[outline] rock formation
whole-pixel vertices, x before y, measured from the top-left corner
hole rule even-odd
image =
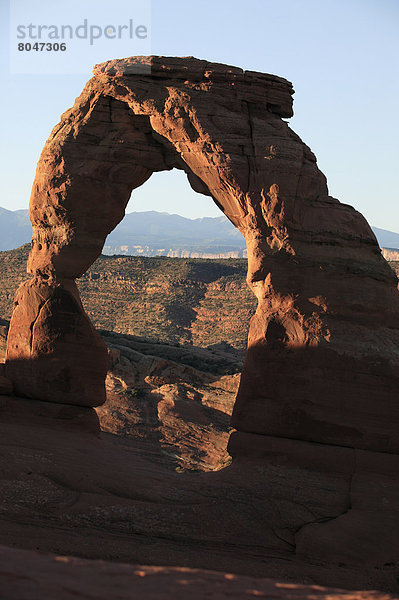
[[[99,64],[80,97],[51,134],[39,161],[30,204],[33,236],[28,268],[33,277],[18,290],[8,337],[4,390],[10,393],[9,377],[16,395],[38,401],[3,396],[0,403],[2,543],[49,551],[134,562],[183,565],[278,577],[352,587],[399,590],[399,499],[398,382],[399,307],[396,277],[382,257],[371,228],[356,210],[329,197],[325,177],[318,169],[314,155],[283,119],[292,115],[292,86],[285,79],[188,58],[132,58]],[[108,234],[122,218],[132,190],[146,181],[155,171],[183,168],[194,190],[209,195],[246,238],[248,257],[248,282],[259,302],[251,322],[247,354],[232,419],[235,429],[229,441],[232,465],[215,473],[168,473],[151,457],[142,460],[132,441],[124,446],[110,434],[99,439],[99,423],[93,407],[103,404],[108,351],[82,308],[75,282],[99,255]],[[163,428],[173,425],[187,406],[167,395],[158,404]],[[151,383],[158,381],[153,368],[164,370],[166,364],[151,358]],[[133,360],[140,378],[149,358]]]
[[[108,600],[113,597],[122,600],[131,600],[132,596],[145,600],[168,600],[172,597],[178,600],[201,600],[205,597],[210,597],[214,600],[228,600],[233,597],[249,600],[261,597],[276,600],[394,600],[394,595],[368,591],[347,591],[311,585],[298,585],[277,580],[257,578],[197,569],[122,564],[117,562],[91,561],[65,556],[42,556],[32,552],[0,547],[1,568],[0,575],[0,583],[7,600],[22,600],[36,598],[43,600],[75,600],[84,596],[101,600]]]
[[[147,180],[155,170],[184,169],[194,190],[209,195],[246,238],[248,253],[248,282],[259,302],[251,324],[247,356],[232,423],[250,445],[251,435],[269,435],[392,452],[399,452],[397,385],[399,307],[395,276],[382,258],[374,234],[359,212],[329,196],[325,177],[317,167],[315,156],[283,119],[292,116],[292,84],[281,78],[190,58],[134,57],[98,64],[81,95],[52,132],[39,161],[29,209],[34,231],[28,269],[34,278],[18,291],[8,339],[7,373],[19,395],[86,406],[98,406],[103,402],[107,351],[82,309],[74,280],[82,275],[98,256],[109,233],[122,218],[132,190]]]
[[[399,456],[358,450],[354,465],[353,449],[257,435],[267,442],[248,455],[240,453],[230,466],[215,472],[180,472],[166,467],[163,440],[144,440],[134,436],[128,438],[110,433],[99,434],[99,423],[92,408],[0,396],[0,544],[44,554],[53,553],[118,562],[199,568],[283,580],[292,586],[293,582],[364,590],[379,589],[398,593],[399,564],[398,557],[399,521],[397,508]],[[162,410],[161,418],[177,416],[185,403],[179,399],[168,415]],[[199,417],[191,412],[185,426]],[[12,571],[3,565],[2,572],[11,577]],[[158,408],[168,408],[160,397]],[[145,365],[141,360],[137,367],[141,370]],[[208,442],[204,434],[202,444]]]
[[[102,432],[110,433],[130,443],[139,442],[141,456],[148,457],[149,451],[164,467],[180,473],[188,471],[217,471],[231,463],[231,458],[227,452],[230,419],[240,379],[240,370],[242,363],[233,356],[216,349],[211,350],[192,346],[176,346],[156,344],[129,336],[107,332],[101,332],[110,351],[110,364],[106,382],[107,402],[96,409]]]

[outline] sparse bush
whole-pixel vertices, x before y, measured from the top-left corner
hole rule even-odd
[[[124,393],[128,397],[136,400],[140,400],[144,398],[146,395],[146,391],[142,388],[136,388],[130,387],[132,388],[127,388]]]

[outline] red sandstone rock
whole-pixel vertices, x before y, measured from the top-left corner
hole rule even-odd
[[[166,466],[159,456],[162,440],[155,438],[150,443],[106,434],[98,435],[98,421],[94,409],[1,396],[0,401],[0,544],[39,551],[124,562],[208,569],[306,584],[314,584],[358,590],[378,589],[397,593],[399,569],[397,541],[399,537],[398,499],[399,495],[399,456],[260,435],[239,433],[232,436],[230,449],[235,458],[231,466],[216,472],[178,473]]]
[[[36,278],[20,286],[15,298],[15,306],[9,334],[7,351],[14,359],[7,363],[6,373],[14,382],[15,393],[21,396],[61,403],[94,406],[102,404],[105,399],[103,380],[107,371],[107,361],[106,346],[95,330],[81,305],[76,285],[71,282],[53,284]]]
[[[231,459],[227,452],[229,423],[240,378],[239,374],[221,376],[218,372],[225,355],[221,352],[188,346],[180,348],[158,344],[142,343],[119,334],[109,334],[104,338],[110,348],[110,368],[106,381],[107,400],[105,404],[97,409],[102,431],[124,438],[125,442],[140,441],[144,454],[151,445],[153,456],[157,454],[164,465],[180,472],[188,470],[215,471],[230,463]],[[172,354],[177,351],[182,353],[180,359]],[[225,365],[233,365],[225,360]]]
[[[153,172],[175,168],[184,169],[194,190],[209,195],[246,237],[248,252],[248,282],[258,299],[258,308],[251,324],[248,351],[232,425],[242,432],[284,437],[399,453],[397,386],[398,382],[399,305],[396,278],[382,257],[375,238],[364,218],[357,211],[329,196],[325,176],[318,170],[315,156],[282,119],[292,115],[292,85],[282,78],[188,58],[133,57],[97,65],[92,78],[74,104],[54,129],[41,155],[32,192],[30,214],[34,229],[29,265],[37,286],[64,285],[82,274],[100,253],[107,235],[122,218],[132,189],[141,185]],[[35,317],[18,305],[12,318],[7,359],[9,377],[26,396],[51,398],[59,394],[49,370],[61,373],[65,361],[70,365],[64,401],[77,404],[97,405],[103,400],[103,351],[85,325],[83,338],[70,328],[67,344],[59,351],[58,334],[43,320],[34,327],[43,344],[36,347],[35,373],[31,371],[29,324]],[[76,392],[90,373],[93,391]]]
[[[396,279],[382,257],[366,220],[352,208],[329,197],[325,179],[313,154],[281,118],[291,116],[292,84],[280,78],[191,59],[132,58],[99,64],[83,92],[52,133],[41,155],[32,192],[30,211],[34,231],[28,269],[35,276],[18,291],[8,341],[6,372],[20,395],[52,401],[46,404],[2,396],[0,406],[2,542],[50,551],[146,563],[150,561],[223,570],[353,587],[398,590],[399,488],[397,479],[399,454],[397,386],[399,307]],[[151,453],[144,459],[133,439],[125,443],[109,435],[99,439],[97,417],[89,407],[103,402],[107,353],[82,308],[74,282],[100,253],[106,236],[122,218],[131,192],[155,172],[175,168],[184,169],[194,190],[209,195],[246,237],[249,257],[248,282],[259,300],[249,335],[249,347],[232,422],[238,431],[229,438],[233,466],[215,473],[166,473]],[[164,398],[157,407],[165,424],[183,416],[181,399]],[[149,383],[159,385],[159,368]],[[189,419],[197,418],[199,411],[190,410]],[[140,68],[151,63],[151,74]],[[163,365],[162,377],[172,375]]]
[[[0,395],[9,395],[13,393],[13,385],[10,379],[9,379],[5,377],[0,374]]]
[[[202,600],[209,597],[213,600],[222,600],[232,598],[248,599],[261,597],[276,600],[392,600],[393,595],[370,591],[347,591],[311,585],[301,585],[269,579],[248,577],[240,575],[195,569],[121,564],[116,562],[91,561],[68,556],[43,556],[36,553],[13,549],[2,546],[0,550],[0,587],[7,600],[55,600],[76,600],[83,597],[99,600],[130,600],[135,597],[144,600],[188,600]]]

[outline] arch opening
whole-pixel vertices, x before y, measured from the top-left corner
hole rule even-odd
[[[154,172],[148,180],[138,188],[132,191],[125,213],[150,211],[165,212],[176,214],[189,219],[193,219],[205,217],[216,217],[220,216],[220,209],[214,202],[209,200],[209,193],[198,193],[194,191],[189,182],[186,173],[181,169],[174,168],[169,171],[162,171]]]
[[[103,337],[113,357],[106,379],[107,398],[105,404],[97,409],[102,431],[129,437],[130,442],[149,443],[161,460],[179,471],[216,471],[228,465],[230,461],[227,449],[231,417],[247,343],[249,319],[254,313],[256,300],[246,284],[247,259],[218,260],[216,254],[211,260],[205,246],[205,257],[198,257],[199,232],[194,229],[195,222],[178,216],[147,212],[127,213],[118,226],[107,238],[104,246],[108,255],[117,254],[122,256],[97,260],[78,284],[84,307]],[[155,206],[159,210],[168,210],[170,197],[174,192],[177,180],[186,201],[199,201],[204,214],[212,199],[191,190],[184,170],[173,170],[166,172],[156,172],[140,187],[133,190],[127,209],[135,207],[136,195],[147,186],[153,192],[152,179],[159,178],[161,201]],[[118,247],[113,233],[119,229],[126,245]],[[170,242],[164,228],[172,227],[177,246]],[[211,233],[218,234],[222,224],[217,218]],[[228,227],[243,235],[226,219]],[[218,247],[216,238],[216,250],[223,254],[224,248]],[[123,413],[123,421],[112,416]],[[99,312],[104,313],[102,319],[94,317]]]
[[[151,256],[163,256],[193,258],[231,258],[246,257],[246,248],[245,239],[242,234],[231,222],[206,190],[202,193],[193,190],[184,171],[175,168],[170,171],[154,172],[146,182],[133,190],[125,210],[125,215],[121,221],[106,238],[103,253],[109,255],[113,254]]]

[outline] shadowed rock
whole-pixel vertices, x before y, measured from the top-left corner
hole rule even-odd
[[[74,600],[83,596],[103,600],[114,598],[121,600],[129,600],[133,597],[138,597],[143,600],[167,600],[172,597],[178,600],[201,600],[205,597],[210,597],[214,600],[226,600],[233,597],[238,597],[244,600],[261,597],[277,600],[393,600],[393,595],[369,591],[346,592],[342,590],[310,585],[287,583],[270,579],[256,578],[196,569],[121,564],[116,562],[91,561],[64,556],[41,556],[31,552],[0,547],[2,569],[0,573],[0,582],[8,600],[23,600],[35,597],[44,600],[53,600],[55,596],[60,600]]]

